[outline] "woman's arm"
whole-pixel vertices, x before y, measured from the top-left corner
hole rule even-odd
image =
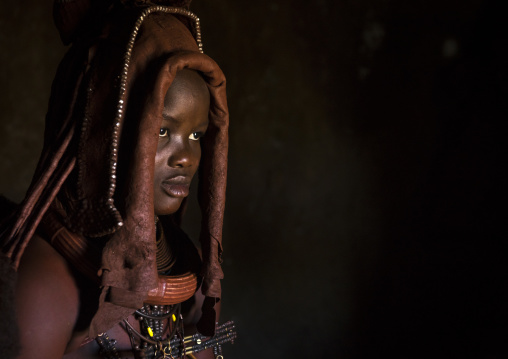
[[[65,259],[61,256],[44,240],[37,236],[33,237],[27,247],[21,260],[18,272],[18,278],[15,296],[21,348],[20,358],[58,359],[62,357],[72,336],[79,310],[79,293],[76,283]]]

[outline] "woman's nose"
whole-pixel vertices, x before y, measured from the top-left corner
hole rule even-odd
[[[195,165],[199,162],[199,154],[194,153],[197,152],[191,148],[191,145],[184,140],[184,141],[173,143],[168,154],[168,166],[176,168],[180,167],[181,168],[187,167]]]

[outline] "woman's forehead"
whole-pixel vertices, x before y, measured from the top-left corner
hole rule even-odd
[[[165,103],[166,105],[176,100],[188,102],[202,102],[209,104],[210,93],[209,92],[205,81],[201,75],[196,71],[188,69],[183,69],[185,70],[178,71],[165,96]]]

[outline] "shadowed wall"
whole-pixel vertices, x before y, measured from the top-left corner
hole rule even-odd
[[[236,320],[240,336],[235,345],[224,348],[225,357],[248,359],[253,358],[380,357],[476,356],[497,358],[506,354],[502,329],[506,320],[506,231],[505,227],[506,169],[501,154],[506,142],[500,125],[506,118],[506,39],[501,12],[494,1],[300,1],[194,1],[192,8],[202,20],[204,51],[219,63],[227,76],[231,124],[230,166],[225,231],[224,293],[222,318]],[[0,100],[0,191],[15,200],[21,199],[33,172],[42,143],[42,128],[52,79],[63,50],[51,21],[51,2],[32,1],[0,4],[0,83],[3,91]],[[188,231],[196,238],[195,228]]]

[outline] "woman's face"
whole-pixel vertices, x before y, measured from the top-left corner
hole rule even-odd
[[[190,183],[197,170],[201,155],[200,137],[203,136],[208,127],[209,93],[203,78],[193,70],[181,70],[177,74],[165,97],[162,123],[160,128],[159,139],[155,160],[154,177],[154,209],[156,215],[166,215],[175,213],[179,208],[184,198],[188,195]]]

